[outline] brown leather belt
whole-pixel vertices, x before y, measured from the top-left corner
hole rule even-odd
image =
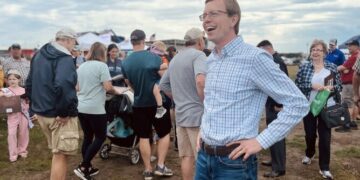
[[[209,145],[203,142],[201,144],[201,149],[206,153],[210,155],[219,156],[226,156],[230,154],[233,150],[239,146],[239,144],[234,144],[230,146],[217,146]]]

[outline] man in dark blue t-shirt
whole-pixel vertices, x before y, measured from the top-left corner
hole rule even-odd
[[[157,105],[153,92],[154,85],[160,78],[159,72],[162,61],[161,61],[160,57],[145,50],[145,33],[141,30],[134,30],[131,34],[131,42],[133,46],[133,53],[124,60],[122,66],[122,71],[125,78],[125,82],[134,90],[133,120],[132,125],[133,129],[140,138],[140,150],[143,161],[144,162],[145,170],[143,174],[145,179],[152,179],[154,173],[161,176],[172,176],[173,172],[164,165],[165,159],[170,142],[170,138],[169,134],[171,129],[171,123],[170,118],[166,118],[166,114],[163,118],[157,119],[155,117]],[[151,150],[149,141],[152,133],[152,126],[154,126],[156,132],[160,139],[159,138],[157,153],[158,151],[158,162],[153,173],[150,161]]]
[[[326,57],[325,59],[329,62],[336,64],[338,66],[342,65],[344,63],[345,59],[344,53],[338,49],[336,48],[337,42],[337,40],[335,39],[331,39],[329,42],[329,52]]]

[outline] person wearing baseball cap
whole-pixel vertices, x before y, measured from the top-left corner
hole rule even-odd
[[[327,56],[325,57],[326,61],[336,64],[338,66],[342,65],[344,63],[345,59],[344,53],[337,48],[337,39],[330,39],[329,44],[329,50]]]
[[[28,76],[30,68],[30,62],[24,58],[22,56],[22,52],[20,44],[16,43],[13,43],[9,48],[10,57],[5,59],[1,59],[0,57],[0,65],[2,65],[3,71],[6,72],[11,69],[15,69],[19,71],[22,77],[23,77],[20,82],[20,86],[24,87],[26,78]]]
[[[160,82],[160,87],[169,97],[173,97],[175,103],[176,123],[176,133],[178,144],[179,157],[181,158],[182,179],[189,180],[194,179],[194,163],[197,156],[196,147],[196,140],[198,135],[201,122],[201,118],[204,110],[203,106],[205,79],[207,68],[205,60],[206,60],[206,55],[202,52],[205,47],[204,36],[204,32],[197,28],[190,28],[185,34],[184,39],[186,48],[174,56],[169,66],[169,68],[165,73]]]
[[[353,66],[355,65],[359,52],[359,43],[357,40],[353,40],[345,44],[349,47],[348,48],[350,54],[349,58],[345,61],[345,63],[337,68],[340,73],[341,71],[341,76],[342,86],[343,88],[341,96],[342,100],[342,103],[346,104],[350,113],[351,121],[347,123],[341,127],[335,129],[336,132],[350,132],[351,129],[357,129],[357,125],[355,121],[358,114],[358,110],[356,105],[355,107],[354,99],[354,95],[356,95],[356,92],[354,92],[353,87],[353,81],[354,71]]]
[[[162,118],[155,118],[157,108],[157,104],[153,92],[155,84],[160,80],[161,75],[159,72],[162,62],[160,56],[145,50],[145,40],[146,36],[143,30],[136,29],[131,33],[130,38],[133,48],[133,52],[122,62],[122,70],[126,83],[134,89],[133,120],[133,129],[140,138],[139,146],[145,169],[143,173],[144,179],[152,179],[154,174],[161,176],[173,176],[173,171],[165,166],[165,160],[170,141],[169,132],[170,134],[171,126],[170,114],[168,110]],[[149,138],[152,133],[152,126],[154,126],[157,134],[160,138],[158,142],[158,161],[154,172],[150,162],[151,151]]]
[[[77,108],[78,102],[76,91],[77,77],[76,68],[70,52],[75,47],[76,39],[76,32],[70,28],[65,28],[58,31],[55,36],[55,41],[46,44],[35,54],[31,64],[30,73],[26,82],[26,94],[31,103],[31,109],[36,115],[41,128],[47,139],[48,146],[52,151],[53,155],[51,168],[50,179],[66,179],[67,161],[68,156],[77,154],[79,141],[79,125],[77,116],[78,112]]]
[[[353,40],[345,44],[348,46],[354,46],[358,48],[359,48],[359,41],[357,40]]]

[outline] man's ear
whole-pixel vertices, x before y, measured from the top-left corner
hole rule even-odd
[[[239,16],[238,15],[234,15],[235,16],[232,16],[231,22],[233,28],[235,26],[239,19]]]

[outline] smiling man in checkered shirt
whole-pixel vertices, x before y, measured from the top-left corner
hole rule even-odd
[[[198,141],[198,157],[196,167],[196,180],[215,179],[257,179],[257,161],[256,154],[284,138],[301,120],[309,112],[309,104],[306,98],[290,79],[279,68],[274,62],[271,55],[265,51],[248,44],[239,36],[240,8],[236,0],[206,0],[204,12],[200,15],[200,19],[203,23],[203,27],[210,41],[214,42],[215,48],[207,60],[208,69],[205,84],[204,112],[200,132],[200,137]],[[259,135],[258,131],[261,117],[268,95],[283,106],[283,110],[279,112],[278,117],[264,130]]]

